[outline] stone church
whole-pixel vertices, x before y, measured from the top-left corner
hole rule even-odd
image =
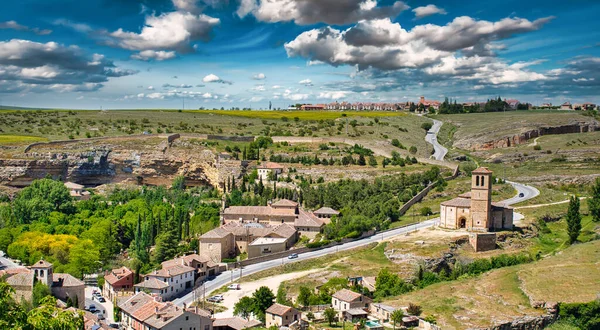
[[[495,203],[491,202],[492,190],[492,171],[484,167],[480,167],[472,172],[472,176],[471,191],[460,195],[457,198],[441,203],[440,208],[440,227],[450,229],[464,229],[471,231],[485,232],[506,229],[511,230],[513,227],[513,208],[503,204]]]

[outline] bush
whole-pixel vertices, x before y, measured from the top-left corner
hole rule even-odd
[[[412,315],[418,316],[422,313],[422,309],[421,306],[411,303],[409,303],[409,305],[407,309],[407,312]]]
[[[541,150],[542,149],[541,145],[535,145],[534,148],[534,150]]]
[[[432,123],[428,122],[426,122],[422,124],[421,127],[423,129],[426,131],[429,131],[432,127],[433,126]]]
[[[422,207],[419,212],[421,216],[428,216],[433,214],[432,209],[429,207]]]
[[[412,154],[416,154],[417,152],[417,148],[415,146],[411,146],[409,149],[409,152]]]

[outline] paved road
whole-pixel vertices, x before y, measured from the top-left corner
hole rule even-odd
[[[431,156],[437,160],[443,161],[448,151],[445,147],[438,143],[437,138],[440,129],[443,124],[443,122],[435,119],[431,119],[433,120],[433,125],[431,129],[427,133],[425,139],[427,142],[433,145],[435,153]]]
[[[85,288],[85,306],[88,307],[93,304],[97,310],[100,310],[100,313],[96,313],[96,315],[103,314],[106,318],[105,322],[108,324],[114,322],[113,311],[114,311],[112,302],[110,300],[106,300],[104,303],[100,303],[96,298],[92,299],[93,295],[92,294],[93,290],[99,291],[99,287],[87,286]]]
[[[373,242],[381,241],[383,239],[387,239],[413,231],[433,226],[437,221],[434,219],[417,224],[398,228],[358,240],[335,246],[323,249],[299,254],[297,259],[289,259],[285,258],[268,261],[246,266],[242,270],[238,269],[233,272],[233,278],[234,282],[240,278],[240,271],[245,276],[264,270],[291,263],[314,258],[323,256],[341,251],[352,249],[358,247],[367,245]],[[175,304],[181,306],[185,303],[189,305],[193,301],[195,296],[198,299],[202,298],[204,288],[207,299],[211,292],[231,282],[232,277],[231,270],[221,274],[214,279],[205,283],[205,288],[201,287],[196,289],[196,293],[192,292],[181,298],[174,300]]]
[[[428,227],[434,226],[439,220],[439,218],[435,218],[416,224],[398,228],[359,240],[320,250],[303,253],[298,255],[298,258],[290,260],[286,258],[263,262],[247,266],[240,270],[228,271],[221,274],[211,281],[207,281],[204,285],[192,292],[174,301],[176,305],[182,306],[184,303],[188,305],[194,301],[204,297],[208,298],[211,292],[238,279],[242,276],[250,275],[260,271],[291,263],[327,255],[333,253],[367,245],[374,242],[390,238]],[[515,197],[503,201],[504,204],[510,205],[524,201],[539,195],[539,191],[533,187],[513,182],[509,182],[518,192]],[[448,150],[437,142],[437,135],[443,122],[434,119],[434,125],[428,133],[426,137],[426,141],[432,144],[435,150],[434,157],[438,160],[443,161]],[[519,193],[523,193],[523,197],[519,197]]]
[[[24,267],[17,264],[8,258],[3,251],[0,251],[0,269],[7,269],[18,268],[22,268]]]

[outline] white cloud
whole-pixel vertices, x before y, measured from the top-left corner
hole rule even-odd
[[[415,14],[416,18],[422,18],[436,14],[439,14],[444,15],[448,13],[442,8],[437,7],[436,5],[430,4],[426,6],[424,6],[418,7],[412,10]]]
[[[251,102],[259,102],[265,99],[263,98],[265,97],[255,96],[251,98],[250,101]]]
[[[262,80],[266,79],[266,77],[264,73],[259,73],[253,76],[254,81],[255,80]]]
[[[284,88],[282,86],[278,85],[274,85],[270,88],[275,89],[279,89]]]
[[[256,85],[256,86],[251,89],[251,90],[259,92],[262,92],[266,90],[265,86],[263,85]]]
[[[251,13],[257,20],[265,22],[287,22],[292,21],[297,24],[302,25],[307,25],[321,23],[343,25],[363,20],[377,19],[395,17],[401,12],[409,8],[411,8],[401,1],[396,1],[390,6],[377,7],[377,0],[345,0],[341,2],[338,0],[241,0],[237,11],[237,15],[242,18]]]
[[[34,33],[38,35],[47,35],[52,33],[52,30],[47,29],[31,28],[27,26],[22,25],[13,20],[9,21],[3,22],[0,22],[0,29],[10,29],[18,31],[26,32],[30,32]]]
[[[151,60],[161,61],[174,58],[176,57],[176,55],[175,51],[159,51],[149,50],[145,50],[135,54],[131,55],[131,58],[134,59],[142,60],[146,61]]]
[[[232,84],[232,82],[226,81],[222,79],[216,75],[212,74],[209,74],[203,78],[203,82],[208,83],[215,83]]]
[[[286,89],[282,95],[283,98],[294,101],[299,101],[308,99],[310,96],[310,94],[297,93],[293,93],[291,90],[287,89]]]
[[[299,80],[299,84],[301,84],[307,86],[311,86],[313,85],[311,80],[309,79],[305,79],[300,81]]]
[[[154,90],[154,87],[153,86],[149,86],[148,85],[147,90]]]
[[[320,92],[318,96],[319,99],[332,99],[334,100],[346,98],[351,92],[347,91],[328,91],[326,92]]]

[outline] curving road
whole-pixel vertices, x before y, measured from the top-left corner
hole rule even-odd
[[[433,226],[439,221],[439,217],[416,224],[406,226],[383,232],[358,240],[319,250],[298,254],[298,258],[294,259],[289,259],[285,258],[268,261],[246,266],[242,269],[238,269],[222,273],[212,280],[207,282],[202,286],[182,297],[173,301],[176,305],[181,306],[185,303],[187,305],[203,297],[209,298],[211,292],[228,284],[237,280],[242,276],[250,275],[264,270],[291,263],[323,256],[341,251],[347,250],[367,245],[374,242],[387,239],[421,229]],[[443,161],[448,150],[437,142],[437,134],[444,123],[438,120],[434,120],[434,124],[426,136],[426,141],[432,144],[435,152],[432,156],[437,160]],[[522,184],[506,181],[514,186],[518,192],[516,196],[502,202],[509,205],[517,203],[536,197],[540,193],[536,188]],[[523,193],[522,197],[518,196]]]
[[[434,153],[432,157],[437,160],[443,161],[448,151],[445,147],[438,143],[437,138],[440,129],[443,124],[443,122],[435,119],[431,119],[433,120],[433,125],[426,135],[425,140],[429,143],[433,145],[434,149]]]

